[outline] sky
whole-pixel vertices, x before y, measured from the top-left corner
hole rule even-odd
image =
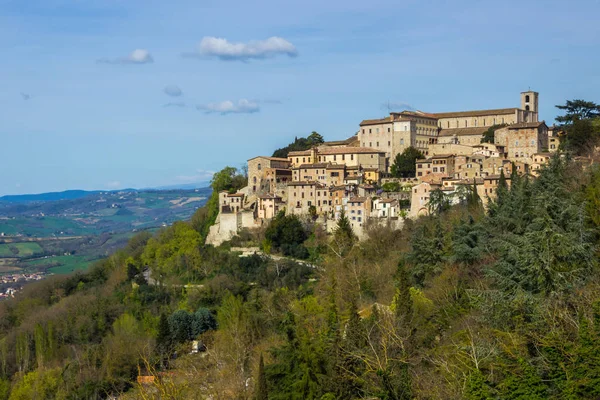
[[[210,180],[212,173],[228,165],[238,167],[255,155],[267,155],[298,137],[317,131],[328,140],[344,139],[356,133],[360,121],[409,108],[432,112],[442,112],[519,106],[519,93],[530,88],[540,93],[540,118],[552,123],[557,113],[554,105],[576,98],[600,102],[600,0],[554,1],[398,1],[310,0],[297,1],[135,0],[0,0],[0,195],[79,189],[141,188]]]

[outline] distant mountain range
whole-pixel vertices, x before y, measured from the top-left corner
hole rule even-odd
[[[117,192],[157,190],[189,190],[206,188],[209,186],[209,182],[197,182],[195,183],[183,184],[137,189],[103,190],[94,190],[90,191],[82,190],[68,190],[60,192],[52,192],[36,194],[10,195],[0,196],[0,202],[11,203],[19,203],[42,202],[65,200],[74,200],[101,193]]]

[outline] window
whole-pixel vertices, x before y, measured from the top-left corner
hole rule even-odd
[[[372,147],[372,142],[369,142],[369,147]]]
[[[303,163],[307,162],[306,161],[305,157],[303,157]]]
[[[388,127],[387,129],[388,133],[392,130]]]
[[[527,95],[525,97],[525,102],[529,103],[530,101],[530,97],[531,96]]]
[[[379,147],[379,142],[376,142],[376,146]]]
[[[519,140],[515,141],[515,147],[518,147],[519,145],[519,141],[517,141]]]
[[[260,172],[261,168],[261,166],[260,162],[257,166],[257,168]]]
[[[526,105],[525,108],[525,110],[529,111],[530,110],[530,106],[528,105]]]
[[[450,121],[448,121],[447,124],[447,128],[450,128]]]
[[[403,145],[404,145],[404,140],[402,137],[400,140],[400,144]]]
[[[257,182],[257,178],[255,177],[257,176],[253,177],[253,183],[256,184]]]
[[[534,146],[535,144],[535,140],[531,140],[531,146]]]
[[[388,147],[391,146],[391,142],[389,140],[388,143]]]
[[[468,123],[466,119],[465,121],[465,127],[469,126],[468,125]]]
[[[373,130],[369,129],[369,133],[372,133],[372,131]]]
[[[365,129],[363,127],[362,131],[363,135],[365,133]]]
[[[351,161],[352,160],[354,160],[354,156],[352,153],[350,156]]]
[[[380,129],[378,128],[376,128],[376,133],[379,133],[380,131]]]

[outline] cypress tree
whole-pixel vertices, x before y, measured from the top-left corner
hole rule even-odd
[[[169,324],[168,318],[166,314],[162,313],[159,320],[157,337],[156,342],[157,349],[162,359],[169,356],[172,348],[173,343],[173,339],[171,331]]]
[[[394,311],[397,323],[400,326],[406,327],[412,317],[413,309],[413,304],[410,292],[410,279],[403,259],[398,264],[396,278],[396,293],[394,297],[393,304]]]
[[[255,400],[268,400],[268,390],[266,377],[264,369],[264,362],[262,352],[260,356],[257,384],[255,396]]]

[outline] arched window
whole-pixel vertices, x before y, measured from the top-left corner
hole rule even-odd
[[[525,101],[528,103],[530,100],[530,96],[528,95],[525,96]]]
[[[528,112],[530,110],[530,106],[528,105],[527,104],[525,108]]]
[[[261,170],[261,166],[260,162],[257,166],[257,169],[260,170]]]
[[[257,176],[253,177],[253,183],[256,184],[257,182],[257,178],[255,177]]]

